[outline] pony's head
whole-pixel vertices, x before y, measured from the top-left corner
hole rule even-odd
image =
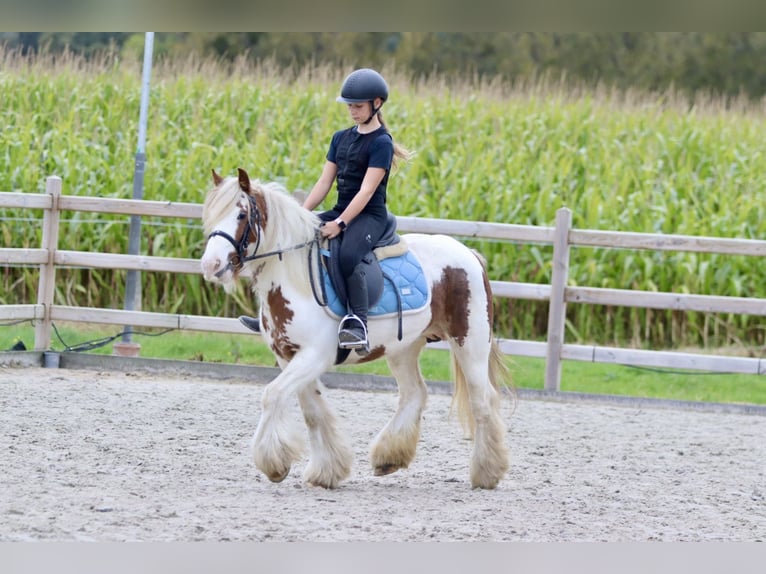
[[[237,177],[222,177],[212,170],[214,186],[207,194],[203,206],[202,223],[207,242],[201,261],[202,270],[205,280],[222,284],[228,293],[233,290],[235,282],[245,268],[249,267],[248,277],[253,278],[276,258],[270,255],[278,255],[281,261],[282,251],[312,238],[318,222],[316,216],[299,205],[285,190],[281,185],[273,182],[264,184],[256,180],[251,181],[246,171],[239,168]]]
[[[252,191],[249,177],[245,171],[240,168],[237,178],[231,177],[223,178],[212,170],[214,186],[207,194],[203,206],[203,230],[208,239],[201,263],[204,278],[209,281],[221,283],[229,292],[243,267],[245,258],[255,252],[258,246],[264,222],[263,209],[258,206],[256,195]]]

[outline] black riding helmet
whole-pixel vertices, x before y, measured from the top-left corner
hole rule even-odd
[[[367,68],[362,68],[355,71],[348,75],[344,81],[341,90],[341,95],[335,99],[339,102],[348,104],[353,103],[371,102],[372,112],[366,123],[367,123],[376,115],[380,108],[375,108],[374,103],[375,98],[380,98],[385,102],[388,97],[388,87],[386,82],[382,76],[374,70]]]

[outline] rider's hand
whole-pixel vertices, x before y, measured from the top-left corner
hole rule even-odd
[[[323,224],[320,228],[323,237],[330,239],[334,238],[339,235],[342,230],[338,224],[333,221],[328,221]]]

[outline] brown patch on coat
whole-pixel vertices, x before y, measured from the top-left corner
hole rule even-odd
[[[440,280],[434,283],[432,287],[431,310],[432,316],[431,321],[424,333],[427,339],[437,339],[454,338],[461,347],[469,330],[469,304],[471,293],[466,270],[452,267],[444,267]]]
[[[255,181],[256,185],[256,188],[253,187],[250,177],[244,169],[238,167],[238,181],[240,189],[253,199],[260,214],[260,225],[265,230],[268,217],[268,212],[266,203],[263,195],[259,190],[259,184],[257,180]]]
[[[249,221],[252,221],[254,225],[250,227],[248,239],[248,245],[256,245],[260,233],[266,229],[267,217],[267,210],[265,201],[262,195],[254,192],[250,194],[254,199],[256,204],[256,208],[260,214],[259,218],[249,214],[248,211],[252,206],[249,201],[243,200],[238,203],[238,207],[246,213],[249,216],[240,220],[234,238],[238,243],[244,234]],[[231,264],[235,274],[238,274],[242,268],[238,253],[232,251],[229,255],[229,263]],[[251,280],[255,280],[266,263],[260,263],[251,274]]]
[[[254,189],[250,178],[246,170],[238,167],[238,182],[240,190],[244,192],[255,201],[256,207],[260,214],[260,227],[265,230],[268,217],[268,212],[266,202],[264,196],[259,190],[259,184],[257,180],[255,182],[257,187]]]
[[[267,227],[268,219],[268,210],[266,202],[264,197],[262,193],[252,192],[250,195],[254,198],[256,207],[260,213],[260,224],[261,228],[265,231]]]
[[[259,275],[265,266],[266,264],[263,260],[255,265],[249,268],[249,275],[248,279],[253,283],[257,283]]]
[[[276,286],[271,289],[267,296],[267,303],[268,311],[271,316],[273,323],[270,330],[272,342],[271,347],[272,351],[280,358],[288,361],[292,359],[300,347],[291,341],[287,333],[287,327],[293,320],[294,314],[290,306],[290,302],[282,295],[281,286]],[[264,326],[268,329],[269,322],[264,320]]]
[[[364,363],[373,361],[378,359],[384,356],[386,351],[385,346],[380,345],[372,348],[368,354],[361,358],[356,362],[360,363]]]
[[[228,254],[228,262],[231,266],[234,276],[238,276],[243,264],[235,248]],[[248,222],[247,218],[241,218],[238,223],[237,229],[233,237],[238,244],[245,233]],[[246,200],[241,200],[236,204],[240,209],[246,213],[248,208]],[[252,228],[250,232],[249,242],[252,243],[255,239],[255,238]]]
[[[249,244],[254,245],[262,229],[266,228],[266,208],[264,199],[260,194],[255,193],[251,194],[255,201],[256,208],[260,214],[260,217],[248,212],[252,207],[251,202],[245,199],[238,203],[238,207],[243,211],[248,214],[248,217],[241,219],[236,233],[235,238],[239,238],[243,236],[247,225],[251,220],[254,225],[250,227],[250,233],[248,239]],[[257,229],[259,224],[261,229]]]

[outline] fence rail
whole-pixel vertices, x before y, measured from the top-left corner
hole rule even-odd
[[[546,342],[499,339],[501,351],[508,354],[546,358],[545,390],[560,391],[561,362],[567,360],[766,375],[766,365],[762,359],[565,344],[565,321],[567,304],[588,304],[766,316],[766,299],[654,292],[567,285],[570,252],[573,247],[594,247],[642,250],[686,251],[762,257],[766,254],[766,241],[723,238],[572,229],[572,211],[562,207],[557,213],[555,226],[551,227],[407,217],[397,217],[399,232],[440,233],[456,236],[524,243],[553,245],[553,269],[551,285],[500,281],[490,281],[495,297],[549,301],[548,337]],[[52,176],[46,179],[46,194],[0,192],[0,208],[44,209],[42,243],[39,249],[0,248],[0,265],[40,265],[37,304],[0,305],[0,320],[32,320],[35,324],[35,350],[47,350],[51,342],[51,325],[53,320],[180,329],[253,335],[235,319],[227,318],[66,306],[53,303],[56,267],[108,268],[152,272],[200,274],[199,261],[193,259],[58,250],[59,221],[61,210],[175,218],[201,219],[202,208],[200,204],[71,196],[62,195],[62,179]],[[448,348],[444,342],[430,344],[435,348]]]

